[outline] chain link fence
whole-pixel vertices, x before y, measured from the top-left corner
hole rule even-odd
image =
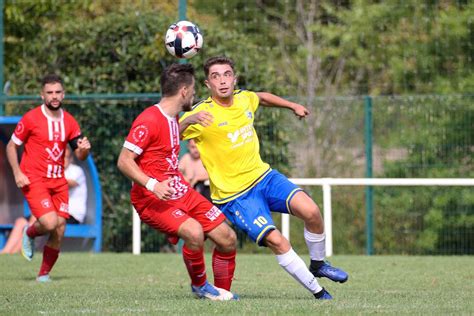
[[[419,96],[373,97],[373,103],[373,173],[375,177],[407,178],[416,177],[473,177],[473,131],[474,105],[472,96],[452,95],[444,96]],[[290,177],[364,177],[366,165],[364,132],[364,97],[319,99],[310,107],[311,115],[305,120],[300,121],[290,111],[271,108],[261,108],[257,114],[256,127],[262,146],[261,150],[264,160]],[[471,187],[430,187],[426,188],[376,187],[374,191],[374,248],[376,254],[474,254],[474,193]],[[103,191],[103,227],[105,251],[131,251],[132,209],[129,200],[130,181],[120,174],[116,166],[117,157],[134,118],[146,107],[157,102],[158,98],[144,96],[139,99],[92,99],[67,101],[65,106],[77,119],[93,145],[92,154],[99,173]],[[338,254],[365,254],[365,208],[364,187],[333,187],[333,210],[334,252]],[[163,236],[142,224],[142,248],[143,252],[164,251],[171,249]],[[302,234],[303,228],[301,220],[293,219],[291,223],[291,240],[297,250],[305,253],[306,248]],[[9,101],[5,107],[7,115],[21,115],[37,103],[30,101]],[[322,195],[320,187],[304,187],[306,191],[322,206]],[[250,241],[244,239],[240,242],[243,251],[258,251]],[[280,223],[280,216],[275,214],[275,223]]]

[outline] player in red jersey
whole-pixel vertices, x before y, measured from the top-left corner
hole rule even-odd
[[[229,292],[235,267],[236,243],[236,236],[233,230],[226,224],[224,216],[221,211],[193,189],[184,179],[178,168],[178,156],[180,152],[178,118],[179,111],[191,111],[194,95],[194,70],[191,64],[173,64],[163,71],[160,80],[162,92],[162,98],[159,104],[148,107],[134,121],[124,144],[118,160],[118,167],[122,173],[133,181],[131,192],[131,201],[142,221],[153,228],[171,236],[178,236],[184,240],[184,245],[182,250],[184,262],[190,276],[192,292],[198,297],[214,300],[229,300],[237,298]],[[213,251],[212,263],[214,275],[215,287],[207,282],[203,246],[206,237],[212,240],[216,246]]]
[[[44,247],[42,264],[37,279],[40,283],[50,281],[49,274],[58,257],[65,230],[65,224],[68,217],[68,186],[64,174],[64,160],[66,145],[70,145],[78,159],[83,160],[87,158],[91,145],[87,138],[82,135],[79,125],[71,114],[62,109],[62,102],[64,98],[64,89],[62,79],[58,76],[53,74],[43,77],[41,95],[43,104],[27,112],[19,122],[7,146],[7,158],[12,168],[16,184],[23,191],[32,213],[37,219],[32,225],[24,228],[22,244],[22,255],[31,262],[34,252],[34,238],[49,233],[49,239]],[[24,146],[21,164],[18,163],[18,148]]]

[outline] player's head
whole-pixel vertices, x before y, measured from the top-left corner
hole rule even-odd
[[[187,147],[190,154],[193,159],[200,159],[200,154],[198,150],[195,142],[194,139],[190,139],[188,142]]]
[[[204,65],[205,81],[206,86],[210,89],[211,96],[220,99],[227,99],[232,98],[234,89],[236,82],[237,78],[235,74],[234,66],[234,62],[232,59],[222,56],[219,56],[210,58],[206,61]]]
[[[52,111],[56,111],[61,108],[65,93],[64,92],[63,82],[60,76],[53,74],[48,74],[42,79],[41,84],[42,87],[41,92],[41,97],[44,103],[48,109]]]
[[[177,97],[180,101],[183,111],[190,111],[192,108],[194,97],[194,85],[195,81],[194,76],[194,67],[190,64],[173,64],[169,66],[162,72],[160,80],[162,96],[165,98],[172,97]]]

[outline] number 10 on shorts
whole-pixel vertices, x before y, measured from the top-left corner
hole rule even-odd
[[[268,223],[267,219],[265,217],[261,216],[260,216],[254,220],[253,223],[254,224],[261,228],[262,227]]]

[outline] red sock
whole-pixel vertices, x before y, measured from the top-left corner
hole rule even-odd
[[[50,272],[58,258],[60,250],[52,248],[46,245],[44,246],[43,255],[43,259],[41,267],[38,276],[46,275]]]
[[[215,248],[213,252],[212,260],[212,264],[214,276],[214,286],[230,291],[231,286],[234,274],[235,266],[236,251],[228,253],[224,253],[220,252]]]
[[[190,275],[192,285],[197,286],[203,286],[207,279],[205,268],[205,264],[203,248],[198,251],[194,251],[189,249],[184,245],[182,248],[183,259],[185,264],[188,271],[189,277]]]
[[[40,236],[40,235],[37,231],[34,225],[34,224],[30,226],[29,226],[26,231],[26,233],[30,238],[34,238],[38,236]]]

